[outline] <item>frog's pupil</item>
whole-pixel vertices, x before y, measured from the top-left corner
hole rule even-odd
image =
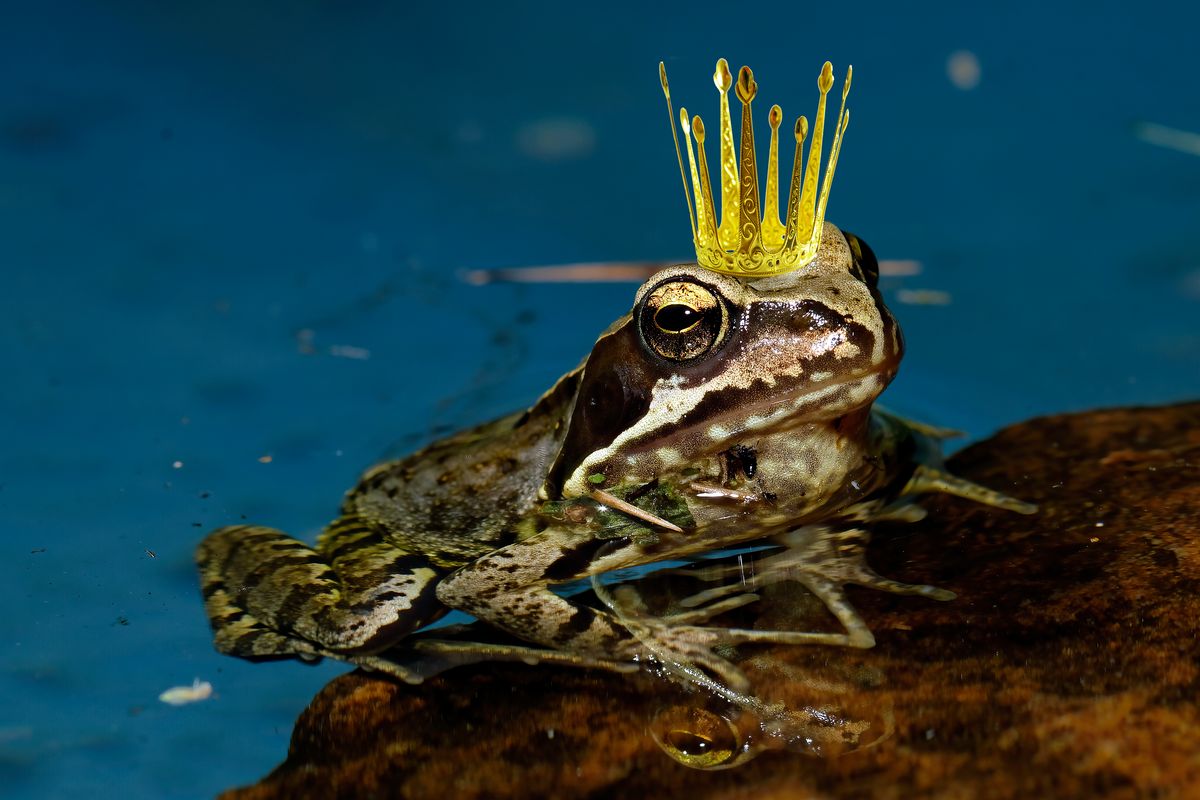
[[[713,743],[700,735],[687,730],[672,730],[667,737],[667,742],[679,752],[684,755],[691,756],[699,756],[704,754],[712,748]]]
[[[678,333],[686,331],[698,322],[700,317],[700,312],[688,305],[677,303],[672,303],[661,308],[657,311],[654,318],[657,326],[662,330],[667,332]]]

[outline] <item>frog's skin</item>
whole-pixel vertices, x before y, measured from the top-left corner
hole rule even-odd
[[[241,525],[219,529],[202,542],[196,555],[218,650],[250,659],[329,656],[387,671],[413,682],[456,663],[489,659],[561,662],[625,670],[646,659],[702,668],[736,685],[740,674],[711,648],[744,642],[813,643],[870,647],[875,639],[843,594],[846,582],[944,599],[950,592],[883,579],[864,564],[865,522],[882,518],[920,518],[913,496],[939,490],[1029,514],[1033,507],[941,472],[938,439],[944,433],[871,409],[896,372],[904,349],[899,328],[876,288],[878,263],[862,241],[826,222],[817,258],[800,271],[758,280],[737,279],[683,264],[655,274],[639,291],[632,311],[605,330],[582,365],[566,375],[530,409],[434,443],[417,454],[370,469],[344,499],[340,517],[321,534],[314,549],[273,529]],[[550,585],[760,540],[782,549],[760,564],[753,582],[696,596],[690,612],[657,618],[583,605],[551,592]],[[703,625],[720,610],[757,599],[755,595],[721,596],[784,580],[797,580],[821,598],[846,629],[845,633],[742,630]],[[460,609],[531,644],[519,647],[407,636],[450,609]],[[620,510],[616,496],[647,510],[647,521]]]

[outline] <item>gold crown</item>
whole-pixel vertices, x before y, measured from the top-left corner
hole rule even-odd
[[[842,101],[824,178],[818,197],[819,171],[823,146],[826,97],[834,82],[831,63],[825,63],[818,79],[820,95],[806,167],[802,163],[802,145],[808,133],[808,120],[801,115],[795,125],[796,146],[788,200],[786,225],[780,222],[778,192],[778,131],[783,115],[779,105],[773,105],[768,116],[771,132],[764,216],[759,216],[759,188],[750,104],[758,91],[751,69],[744,66],[740,69],[735,91],[742,104],[740,156],[735,156],[727,91],[733,83],[727,61],[719,58],[713,80],[720,94],[721,137],[720,146],[721,213],[718,223],[704,149],[705,127],[699,115],[689,122],[686,108],[680,108],[680,120],[685,134],[691,178],[691,194],[684,170],[664,63],[660,62],[660,78],[666,100],[691,222],[698,265],[725,274],[760,277],[793,271],[809,263],[819,250],[825,211],[838,156],[849,118],[845,103],[851,85],[852,67],[847,72],[842,91]],[[696,141],[695,154],[690,141],[693,133]]]

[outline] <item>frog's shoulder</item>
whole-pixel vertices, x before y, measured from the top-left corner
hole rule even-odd
[[[446,550],[445,541],[454,539],[474,553],[498,543],[499,537],[535,503],[538,490],[560,442],[565,419],[573,403],[579,368],[563,377],[529,409],[463,431],[433,443],[408,457],[380,464],[368,470],[344,499],[341,514],[362,517],[380,525],[395,538],[425,552]]]

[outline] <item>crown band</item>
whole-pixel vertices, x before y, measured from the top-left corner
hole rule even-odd
[[[820,94],[806,166],[801,155],[809,129],[807,118],[799,116],[794,127],[796,144],[785,223],[780,222],[778,198],[778,131],[783,115],[779,105],[772,106],[768,117],[771,133],[764,214],[759,213],[759,186],[751,110],[758,88],[750,68],[742,66],[735,85],[726,60],[718,59],[713,79],[720,96],[720,163],[721,217],[717,215],[704,147],[705,127],[699,115],[689,119],[686,108],[680,108],[680,122],[684,135],[688,166],[685,172],[664,63],[660,62],[660,80],[665,95],[691,222],[698,265],[725,274],[759,277],[794,271],[809,263],[818,251],[830,189],[849,115],[845,102],[851,85],[852,67],[848,69],[842,91],[842,100],[823,181],[820,177],[827,95],[834,82],[831,63],[825,63],[818,79]],[[735,157],[728,91],[732,85],[742,106],[740,149]]]

